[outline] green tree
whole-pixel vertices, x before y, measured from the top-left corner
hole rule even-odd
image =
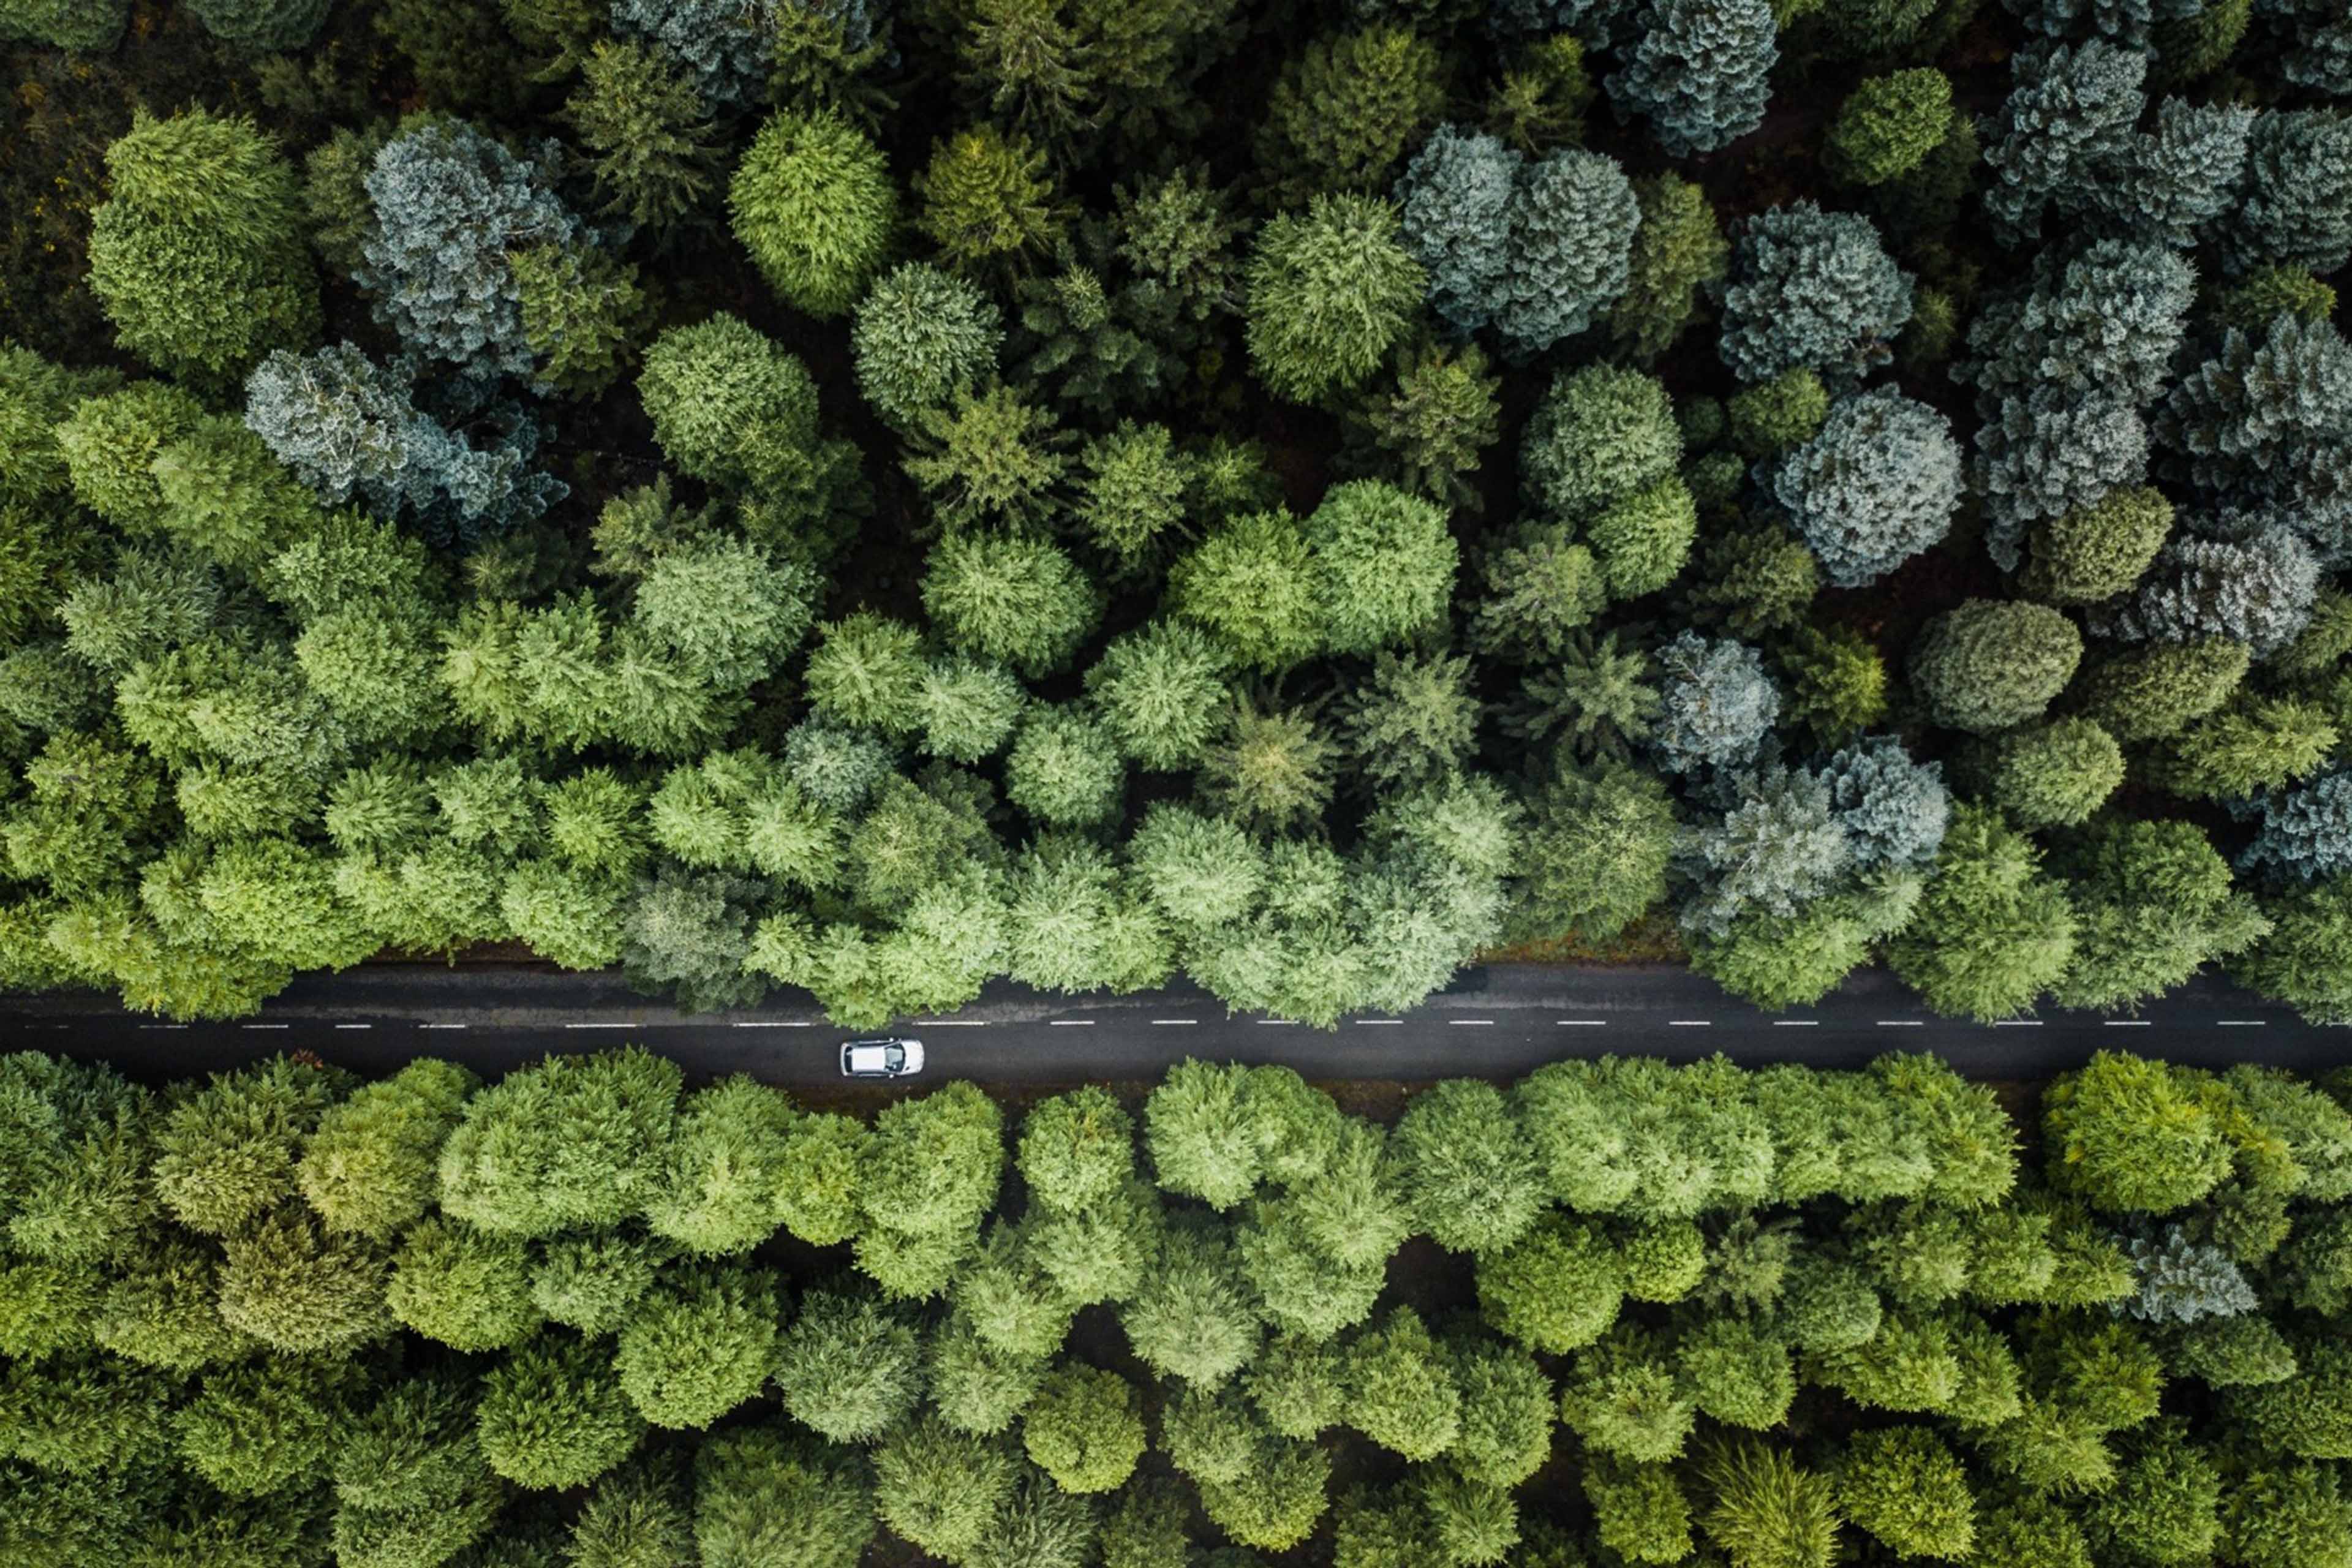
[[[928,412],[947,406],[958,392],[976,388],[995,370],[1003,335],[1001,313],[992,300],[969,282],[922,263],[906,263],[879,279],[857,306],[851,341],[858,384],[867,402],[888,421],[911,427]]]
[[[1248,700],[1239,700],[1230,709],[1224,732],[1204,755],[1197,774],[1203,798],[1217,810],[1246,826],[1277,831],[1318,819],[1329,801],[1337,748],[1310,711],[1299,710],[1263,710]]]
[[[295,1191],[295,1163],[303,1140],[351,1084],[338,1072],[280,1057],[236,1073],[214,1075],[204,1089],[175,1103],[156,1131],[150,1176],[157,1196],[177,1219],[193,1229],[216,1235],[236,1234]]]
[[[788,1179],[789,1153],[799,1116],[783,1093],[737,1075],[696,1090],[685,1098],[667,1146],[667,1171],[644,1209],[652,1234],[703,1258],[739,1254],[752,1249],[772,1237],[784,1218],[779,1199]]]
[[[606,214],[632,224],[665,229],[694,217],[718,184],[719,140],[707,102],[667,52],[634,40],[598,38],[578,60],[582,79],[568,99],[562,113],[590,155],[590,167]]]
[[[1723,1445],[1706,1458],[1699,1472],[1712,1500],[1701,1521],[1706,1533],[1729,1557],[1736,1568],[1827,1568],[1838,1548],[1839,1512],[1832,1485],[1828,1478],[1800,1468],[1786,1451],[1752,1438]]]
[[[1167,600],[1177,616],[1205,627],[1236,664],[1271,673],[1313,657],[1326,643],[1322,615],[1326,602],[1303,529],[1286,510],[1254,511],[1226,520],[1171,569]]]
[[[1301,203],[1322,192],[1384,192],[1410,145],[1433,125],[1444,110],[1446,70],[1436,43],[1403,26],[1379,26],[1345,32],[1315,40],[1286,65],[1273,89],[1257,138],[1257,161],[1273,183],[1270,195],[1286,204]]]
[[[273,347],[309,348],[320,325],[315,276],[301,237],[295,176],[272,141],[249,121],[196,110],[159,121],[137,112],[129,132],[107,150],[110,197],[91,213],[89,285],[103,301],[123,346],[163,370],[237,378]]]
[[[813,1289],[801,1295],[799,1317],[780,1336],[776,1380],[790,1415],[835,1443],[870,1442],[894,1430],[911,1410],[922,1387],[919,1347],[913,1328],[869,1290]]]
[[[2039,854],[2030,841],[2003,824],[1991,808],[1957,805],[1916,916],[1886,950],[1890,964],[1935,1010],[1988,1020],[2021,1012],[2064,973],[2074,955],[2076,920],[2062,887],[2041,872]]]
[[[1206,751],[1229,702],[1229,659],[1206,633],[1186,621],[1160,620],[1114,639],[1085,674],[1087,690],[1121,753],[1144,767],[1167,771],[1196,763]]]
[[[1071,1363],[1049,1374],[1022,1417],[1023,1443],[1027,1455],[1066,1492],[1080,1494],[1114,1490],[1127,1483],[1146,1447],[1146,1435],[1137,1390],[1115,1373]]]
[[[1682,440],[1664,386],[1654,378],[1621,367],[1596,365],[1556,377],[1531,417],[1520,448],[1521,486],[1526,500],[1549,517],[1570,523],[1586,522],[1612,503],[1670,477],[1682,453]]]
[[[1609,309],[1604,321],[1611,339],[1641,363],[1651,363],[1667,351],[1699,313],[1701,290],[1725,275],[1730,249],[1702,187],[1670,171],[1635,180],[1633,187],[1641,216],[1629,259],[1627,287]]]
[[[2054,1158],[2053,1169],[2071,1188],[2102,1211],[2162,1213],[2200,1200],[2229,1173],[2231,1155],[2213,1109],[2183,1070],[2112,1052],[2102,1052],[2078,1072],[2063,1076],[2044,1097],[2043,1134]]]
[[[510,1073],[467,1102],[463,1119],[443,1145],[438,1166],[442,1211],[447,1217],[497,1235],[547,1237],[569,1227],[609,1226],[639,1211],[666,1175],[664,1159],[681,1079],[677,1065],[634,1047],[593,1057],[551,1057],[544,1065]]]
[[[1562,757],[1550,782],[1532,799],[1512,926],[1530,937],[1559,936],[1573,931],[1590,941],[1608,941],[1664,899],[1676,832],[1673,803],[1663,783],[1647,772],[1617,763],[1580,770]]]
[[[2141,486],[2114,489],[2098,500],[2035,524],[2031,535],[2031,556],[2023,581],[2034,592],[2062,603],[2089,604],[2129,591],[2152,563],[2170,533],[2174,517],[2172,504],[2155,488]]]
[[[1544,1196],[1534,1154],[1501,1092],[1477,1080],[1453,1079],[1414,1098],[1400,1119],[1390,1142],[1402,1182],[1421,1228],[1448,1248],[1484,1255],[1509,1247],[1533,1225]]]
[[[520,1346],[486,1374],[475,1416],[482,1456],[493,1470],[522,1486],[557,1490],[584,1486],[620,1464],[637,1446],[646,1426],[625,1393],[610,1359],[598,1345],[568,1335],[545,1332]]]
[[[1397,211],[1385,201],[1353,195],[1318,195],[1305,213],[1281,213],[1262,229],[1246,271],[1248,350],[1258,376],[1276,395],[1309,404],[1354,388],[1368,379],[1407,332],[1423,293],[1424,273],[1399,240]]]
[[[952,530],[989,521],[1020,527],[1035,524],[1058,510],[1069,461],[1062,449],[1069,437],[1056,429],[1056,416],[1011,386],[996,385],[976,393],[959,385],[942,405],[916,414],[903,468],[929,496],[933,511],[942,525]]]
[[[2072,678],[2082,653],[2081,634],[2066,616],[2049,607],[2023,602],[1977,599],[1932,620],[1913,646],[1909,662],[1911,679],[1937,723],[1983,734],[2037,717]]]
[[[1482,1315],[1494,1329],[1547,1354],[1563,1354],[1593,1342],[1615,1321],[1623,1298],[1623,1271],[1612,1243],[1589,1225],[1557,1213],[1542,1219],[1513,1244],[1478,1258],[1475,1279]]]
[[[949,265],[967,272],[1017,264],[1031,254],[1050,249],[1067,224],[1047,175],[1045,155],[1021,134],[1009,136],[985,124],[940,140],[913,185],[923,205],[916,223]]]
[[[1444,509],[1377,480],[1355,480],[1334,487],[1302,525],[1323,609],[1319,618],[1327,642],[1335,652],[1364,654],[1408,639],[1443,622],[1459,555]]]
[[[998,1509],[1012,1497],[1018,1477],[1017,1459],[1003,1440],[957,1434],[934,1416],[922,1416],[879,1447],[875,1454],[877,1487],[874,1503],[881,1520],[897,1534],[927,1552],[959,1561],[979,1543]]]
[[[1461,1400],[1440,1347],[1412,1310],[1397,1307],[1384,1318],[1380,1327],[1363,1333],[1348,1350],[1345,1373],[1347,1420],[1369,1438],[1412,1460],[1427,1460],[1450,1449],[1459,1434]]]
[[[922,585],[923,606],[952,647],[975,657],[1001,660],[1027,674],[1041,675],[1066,664],[1095,626],[1100,609],[1094,588],[1069,555],[1051,543],[1028,538],[972,533],[950,536],[933,547]]]
[[[363,1242],[328,1236],[297,1207],[280,1209],[224,1242],[216,1305],[220,1318],[233,1329],[280,1351],[299,1354],[343,1353],[381,1336],[393,1325],[384,1300],[387,1264],[380,1252]]]
[[[1022,722],[1005,763],[1005,788],[1008,800],[1042,823],[1051,826],[1084,826],[1106,822],[1117,815],[1123,798],[1125,777],[1118,749],[1106,725],[1093,713],[1077,703],[1032,706]]]
[[[898,193],[883,156],[866,136],[829,110],[809,114],[781,111],[768,118],[739,163],[729,186],[733,231],[771,284],[793,307],[822,318],[844,315],[863,296],[879,267],[898,221]]]
[[[621,1330],[614,1363],[626,1397],[649,1423],[669,1429],[704,1428],[758,1394],[773,1363],[778,1321],[775,1282],[766,1272],[738,1264],[709,1264],[667,1271]]]
[[[1892,1427],[1859,1433],[1850,1442],[1835,1478],[1837,1502],[1849,1521],[1904,1555],[1947,1559],[1968,1559],[1976,1538],[1973,1500],[1964,1467],[1940,1437],[1924,1427]]]
[[[1952,85],[1942,72],[1927,67],[1865,78],[1842,104],[1825,143],[1825,164],[1838,178],[1861,185],[1879,185],[1913,172],[1945,140],[1952,115]]]
[[[768,1426],[746,1426],[718,1435],[698,1446],[694,1461],[693,1541],[703,1563],[713,1568],[746,1568],[757,1563],[786,1561],[808,1564],[810,1568],[854,1568],[874,1537],[877,1494],[872,1474],[858,1456]]]
[[[2090,818],[2124,781],[2124,757],[2114,738],[2090,720],[2072,718],[2011,731],[2001,737],[1990,783],[1990,795],[2019,825],[2030,828],[2078,826]]]
[[[386,1301],[395,1319],[420,1334],[463,1351],[485,1351],[514,1345],[539,1327],[539,1315],[531,1296],[527,1247],[522,1241],[488,1234],[434,1215],[412,1227],[404,1235],[386,1291]]]

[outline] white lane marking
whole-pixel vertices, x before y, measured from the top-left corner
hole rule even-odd
[[[282,1023],[245,1023],[240,1027],[249,1030],[284,1030],[289,1028],[289,1025]]]
[[[1711,1026],[1712,1020],[1668,1020],[1668,1026]]]
[[[1818,1020],[1803,1019],[1780,1019],[1772,1021],[1773,1026],[1818,1026]]]
[[[362,1023],[343,1023],[333,1026],[336,1030],[365,1030],[372,1029],[373,1025]]]
[[[626,1029],[638,1026],[628,1023],[567,1023],[563,1026],[568,1029],[587,1030],[608,1029]]]
[[[2134,1020],[2103,1020],[2104,1026],[2117,1027],[2140,1027],[2152,1026],[2152,1021],[2141,1019]]]
[[[916,1026],[922,1027],[942,1027],[954,1026],[975,1027],[986,1026],[986,1020],[937,1019],[917,1019]]]
[[[1556,1024],[1562,1026],[1605,1026],[1609,1020],[1603,1019],[1557,1019]]]
[[[1154,1026],[1189,1026],[1196,1025],[1197,1020],[1190,1018],[1155,1018],[1150,1021]]]
[[[2218,1026],[2266,1026],[2267,1020],[2221,1019],[2216,1021]]]
[[[1990,1026],[1999,1027],[2035,1027],[2043,1026],[2044,1021],[2037,1019],[2005,1019],[1993,1021]]]
[[[1449,1024],[1454,1026],[1491,1026],[1495,1021],[1491,1019],[1450,1019]]]
[[[1097,1021],[1093,1019],[1049,1020],[1050,1026],[1094,1026]]]
[[[741,1029],[789,1028],[808,1028],[815,1026],[814,1023],[803,1021],[735,1021],[730,1024],[731,1027]]]
[[[1874,1021],[1878,1026],[1916,1027],[1924,1026],[1924,1020],[1909,1019],[1899,1019],[1894,1020],[1882,1019]]]
[[[418,1025],[421,1029],[433,1030],[466,1030],[469,1026],[463,1024],[428,1024]]]
[[[184,1029],[189,1026],[184,1024],[143,1024],[136,1026],[142,1030],[174,1030]]]
[[[1401,1026],[1404,1021],[1399,1018],[1360,1018],[1349,1021],[1359,1026]]]
[[[1255,1021],[1260,1026],[1289,1026],[1296,1024],[1296,1020],[1275,1018],[1262,1018]]]

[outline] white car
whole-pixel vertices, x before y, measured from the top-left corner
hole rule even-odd
[[[849,1040],[841,1047],[841,1071],[845,1076],[856,1078],[898,1078],[920,1073],[925,1062],[924,1044],[918,1038],[879,1037]]]

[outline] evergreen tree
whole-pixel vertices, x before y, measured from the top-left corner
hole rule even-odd
[[[314,275],[299,237],[293,173],[270,140],[249,121],[219,118],[199,110],[158,121],[139,111],[129,132],[108,148],[109,195],[91,214],[89,284],[103,301],[123,346],[165,371],[240,376],[270,348],[305,347],[316,338],[320,321]]]
[[[1641,16],[1638,34],[1622,69],[1607,79],[1606,87],[1622,117],[1642,116],[1649,120],[1654,136],[1671,156],[1712,153],[1760,125],[1769,96],[1768,76],[1779,55],[1774,15],[1767,0],[1734,0],[1727,5],[1695,0],[1653,0]]]

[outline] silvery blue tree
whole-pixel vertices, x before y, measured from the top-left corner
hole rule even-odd
[[[1773,471],[1770,488],[1832,583],[1845,588],[1864,585],[1943,539],[1961,496],[1961,456],[1945,416],[1914,400],[1883,389],[1843,397],[1832,405],[1817,436],[1783,457]]]
[[[509,260],[509,252],[533,245],[570,241],[582,228],[553,193],[551,165],[525,162],[463,121],[436,118],[394,139],[379,152],[364,181],[373,215],[355,280],[371,292],[377,317],[396,332],[409,353],[478,373],[529,376],[535,359],[523,325],[520,289]]]
[[[1672,156],[1683,157],[1717,151],[1761,125],[1769,93],[1769,75],[1778,58],[1777,26],[1769,0],[1653,0],[1639,19],[1625,66],[1604,83],[1621,119],[1644,118],[1660,145]]]
[[[567,492],[563,483],[531,467],[537,428],[518,409],[494,408],[483,423],[497,433],[496,442],[482,448],[416,407],[407,376],[377,364],[348,342],[302,355],[277,350],[247,377],[246,423],[275,455],[329,504],[359,501],[385,520],[407,518],[437,542],[466,542],[537,517]]]
[[[1732,765],[1750,761],[1769,731],[1780,709],[1780,695],[1755,648],[1734,639],[1709,639],[1687,629],[1656,651],[1661,705],[1651,740],[1664,764],[1673,771],[1688,773],[1706,765]]]
[[[1744,382],[1766,381],[1791,369],[1812,368],[1830,379],[1855,380],[1891,357],[1893,340],[1911,317],[1914,280],[1887,256],[1871,222],[1856,214],[1826,212],[1810,200],[1760,213],[1745,226],[1736,247],[1723,299],[1720,352],[1727,365]]]

